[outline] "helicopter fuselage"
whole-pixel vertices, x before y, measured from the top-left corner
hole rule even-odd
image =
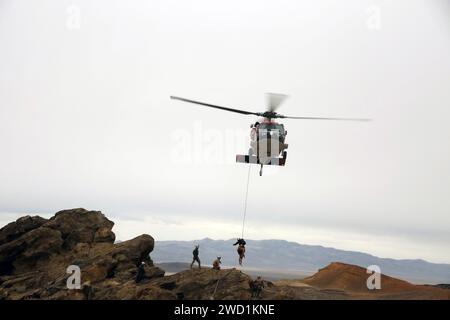
[[[284,159],[286,155],[285,150],[289,147],[285,142],[287,132],[283,126],[285,125],[266,119],[260,123],[258,122],[251,125],[250,142],[250,146],[248,154],[250,156],[256,156],[259,163],[268,165],[272,158],[276,158],[282,154]]]

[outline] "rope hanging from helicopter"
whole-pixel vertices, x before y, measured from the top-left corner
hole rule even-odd
[[[244,206],[244,211],[243,215],[242,228],[241,237],[243,240],[244,236],[244,233],[246,217],[247,209],[247,203],[248,197],[249,183],[251,167],[251,164],[248,165],[248,170],[247,181],[245,197]]]

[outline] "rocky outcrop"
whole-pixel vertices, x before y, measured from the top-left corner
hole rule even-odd
[[[149,235],[142,235],[130,240],[114,244],[115,236],[112,230],[114,224],[98,211],[90,211],[83,209],[73,209],[58,212],[50,219],[26,216],[0,229],[0,299],[212,299],[249,299],[251,295],[249,284],[250,278],[236,269],[220,270],[205,269],[184,271],[164,278],[165,271],[153,265],[150,255],[154,247],[154,239]],[[70,274],[66,273],[67,266],[79,266],[81,273],[81,285],[79,289],[69,289],[66,284]],[[136,284],[137,266],[145,262],[144,279]]]
[[[59,211],[50,219],[26,216],[0,229],[0,299],[181,299],[227,299],[242,300],[251,299],[250,283],[252,279],[247,275],[236,269],[215,270],[208,268],[185,270],[166,277],[163,270],[155,266],[150,258],[155,243],[152,237],[145,234],[124,242],[114,243],[116,237],[112,231],[114,223],[106,218],[101,212],[81,209]],[[302,280],[285,280],[272,283],[264,280],[264,288],[259,299],[450,299],[450,290],[426,286],[418,286],[382,275],[382,290],[378,292],[367,292],[366,282],[367,274],[364,268],[340,263],[332,263],[313,276]],[[69,266],[79,268],[81,274],[79,287],[69,288],[67,284],[70,276],[66,271]],[[135,281],[139,265],[145,261],[145,265],[141,271],[142,279],[138,283]]]
[[[73,209],[58,212],[50,219],[26,216],[0,229],[0,298],[11,299],[41,298],[50,299],[76,299],[93,298],[93,292],[98,289],[116,284],[122,286],[128,283],[135,286],[134,281],[138,266],[142,261],[146,262],[145,275],[148,279],[164,276],[164,271],[154,266],[149,254],[154,249],[154,239],[148,235],[142,235],[131,240],[114,244],[115,236],[112,230],[114,223],[106,218],[101,212],[82,209]],[[68,290],[66,283],[70,274],[66,273],[66,268],[71,265],[79,266],[81,273],[82,288],[78,290]]]
[[[64,210],[57,213],[45,224],[45,227],[59,231],[64,242],[64,249],[72,249],[77,243],[96,243],[100,242],[113,243],[115,239],[115,236],[112,230],[114,223],[106,218],[100,211],[88,211],[84,209],[74,209],[72,210]]]
[[[51,219],[26,216],[0,229],[0,299],[225,299],[251,299],[250,282],[252,278],[236,269],[215,270],[208,268],[187,270],[168,276],[164,276],[165,272],[154,265],[149,255],[154,247],[154,239],[148,235],[142,235],[130,240],[114,244],[115,236],[112,230],[114,224],[98,211],[90,211],[83,209],[74,209],[57,212]],[[265,282],[265,289],[262,294],[261,299],[297,299],[307,297],[314,299],[332,297],[311,288],[293,288],[289,286],[276,286],[270,282]],[[68,289],[67,282],[69,275],[66,271],[68,266],[79,266],[81,273],[81,284],[79,289]],[[137,266],[145,261],[144,278],[136,284]]]
[[[0,230],[0,246],[6,243],[14,240],[26,233],[41,226],[48,220],[38,216],[30,217],[32,216],[25,216],[18,219],[18,220],[7,225]]]

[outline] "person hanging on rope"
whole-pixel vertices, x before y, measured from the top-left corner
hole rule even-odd
[[[221,261],[221,257],[219,256],[218,255],[217,259],[214,260],[213,265],[213,269],[218,270],[220,270]]]
[[[237,241],[232,245],[234,246],[239,244],[240,246],[241,244],[245,246],[246,244],[245,240],[242,238],[238,238]]]
[[[191,270],[192,268],[194,263],[197,262],[198,264],[199,269],[201,269],[201,263],[199,257],[199,245],[196,245],[194,250],[193,251],[193,260],[190,266]]]
[[[239,256],[239,265],[243,266],[242,265],[243,258],[245,258],[245,250],[246,241],[242,238],[238,238],[236,242],[236,243],[232,244],[235,245],[233,246],[238,245],[237,252]]]

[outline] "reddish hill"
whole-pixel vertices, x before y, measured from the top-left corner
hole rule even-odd
[[[394,299],[450,299],[450,290],[443,289],[429,286],[415,285],[405,281],[387,276],[382,274],[381,279],[381,290],[368,290],[366,283],[367,279],[370,275],[366,271],[366,269],[358,266],[334,262],[329,265],[310,277],[303,279],[302,282],[311,286],[323,289],[334,289],[343,290],[357,298],[369,298]]]

